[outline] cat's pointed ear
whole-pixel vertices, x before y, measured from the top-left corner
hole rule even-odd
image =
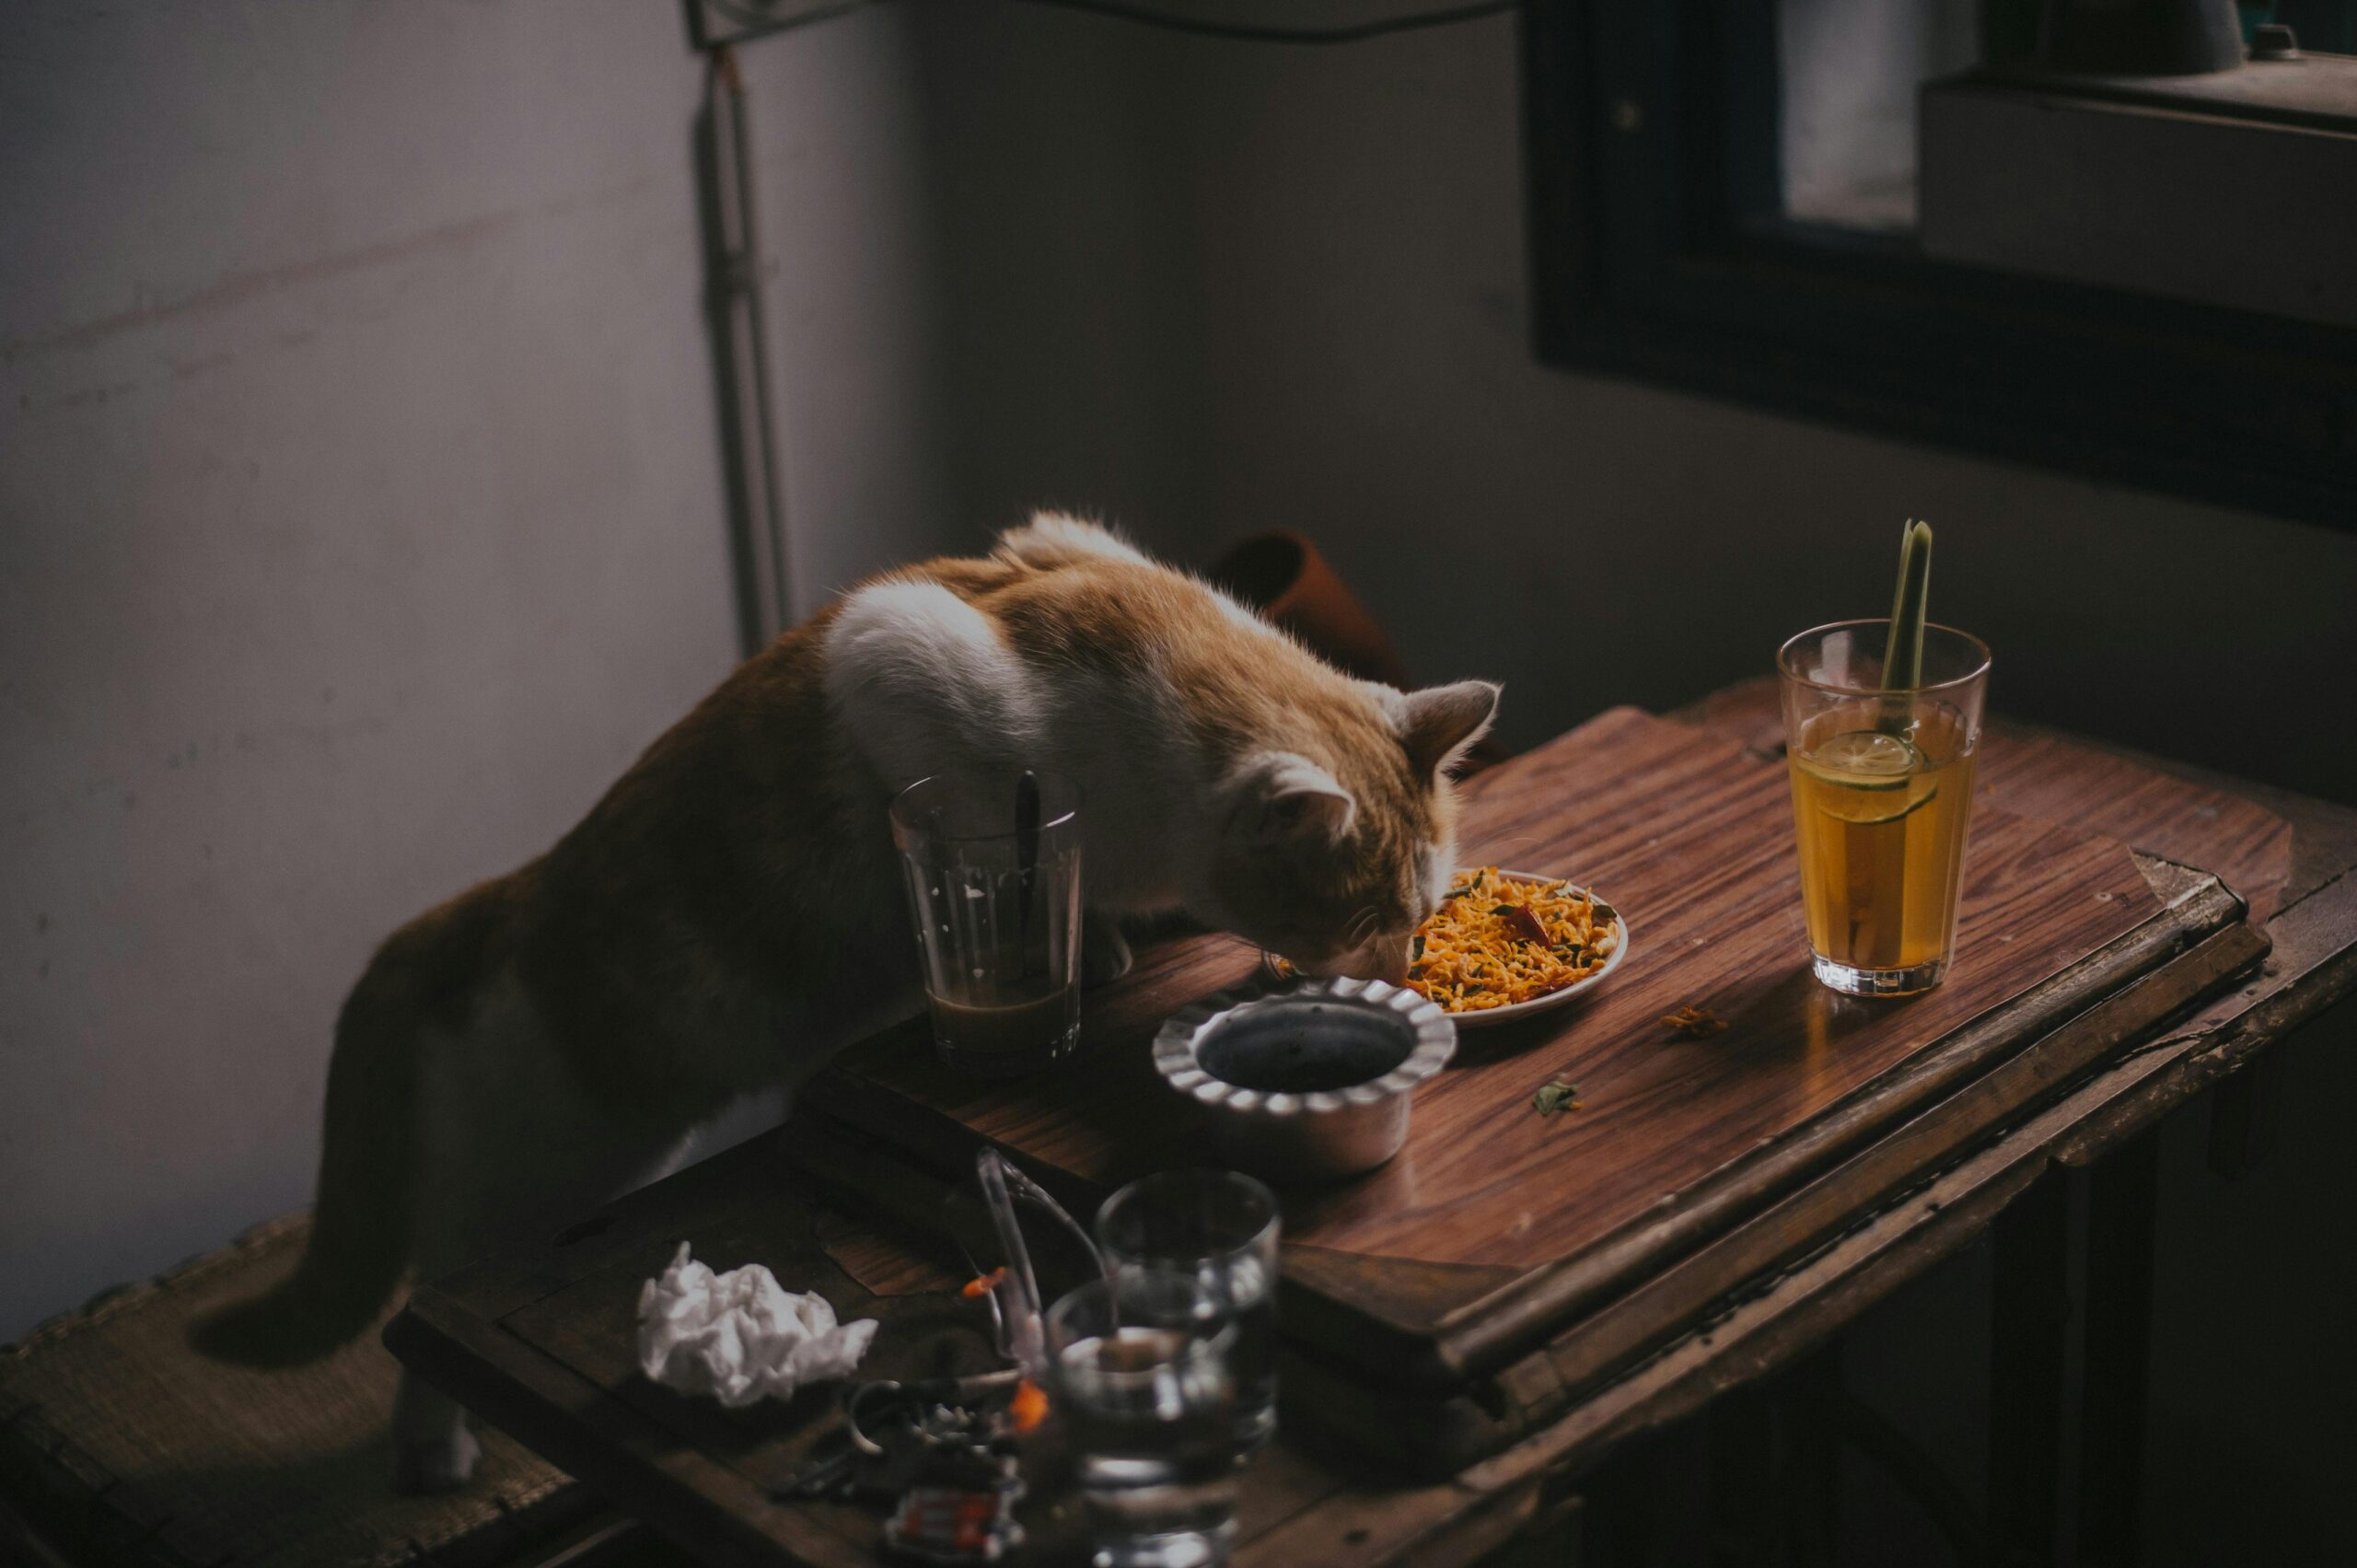
[[[1269,847],[1307,842],[1338,842],[1348,834],[1355,819],[1356,800],[1330,772],[1299,753],[1270,752],[1254,757],[1235,777],[1226,821],[1228,831],[1247,842]]]
[[[1392,705],[1392,722],[1414,770],[1420,774],[1436,772],[1455,762],[1488,731],[1494,717],[1502,689],[1495,682],[1469,680],[1400,694]]]

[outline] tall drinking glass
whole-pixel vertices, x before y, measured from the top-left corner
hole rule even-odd
[[[1227,1562],[1233,1542],[1237,1476],[1233,1445],[1236,1327],[1190,1276],[1165,1269],[1121,1269],[1117,1280],[1097,1279],[1062,1298],[1047,1311],[1045,1326],[1053,1405],[1065,1422],[1096,1542],[1096,1568],[1213,1568]]]
[[[1233,1171],[1204,1168],[1167,1171],[1133,1181],[1115,1192],[1100,1209],[1094,1226],[1100,1249],[1117,1276],[1135,1268],[1172,1269],[1195,1280],[1224,1318],[1235,1322],[1238,1336],[1234,1356],[1237,1378],[1236,1436],[1238,1455],[1257,1449],[1276,1431],[1277,1284],[1281,1219],[1274,1196],[1260,1181]]]
[[[1977,638],[1942,626],[1925,627],[1921,686],[1898,691],[1881,686],[1888,621],[1874,619],[1827,625],[1794,636],[1780,651],[1779,665],[1803,897],[1817,979],[1837,992],[1862,996],[1897,996],[1923,992],[1940,983],[1951,960],[1990,653]]]
[[[1080,801],[1076,785],[1051,775],[1005,774],[927,778],[907,787],[893,801],[889,814],[917,930],[937,1051],[945,1063],[974,1073],[1002,1075],[1033,1071],[1073,1051],[1078,1039],[1081,883]]]

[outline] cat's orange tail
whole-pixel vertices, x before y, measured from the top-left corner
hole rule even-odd
[[[413,1239],[421,1069],[417,1011],[388,955],[380,957],[343,1005],[330,1069],[318,1195],[308,1249],[294,1273],[270,1292],[199,1320],[190,1334],[196,1350],[215,1359],[252,1365],[289,1365],[319,1359],[366,1330],[398,1287],[410,1260]]]

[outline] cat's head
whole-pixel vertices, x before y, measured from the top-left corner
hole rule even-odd
[[[1400,980],[1407,970],[1412,932],[1439,902],[1455,870],[1455,808],[1449,770],[1492,723],[1501,689],[1488,682],[1469,681],[1406,693],[1364,683],[1293,746],[1249,749],[1229,771],[1213,803],[1217,830],[1209,871],[1210,914],[1222,925],[1314,974]]]

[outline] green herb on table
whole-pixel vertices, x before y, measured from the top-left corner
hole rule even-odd
[[[1560,1075],[1542,1086],[1532,1097],[1533,1107],[1543,1118],[1566,1110],[1577,1111],[1583,1109],[1577,1084],[1566,1082]]]

